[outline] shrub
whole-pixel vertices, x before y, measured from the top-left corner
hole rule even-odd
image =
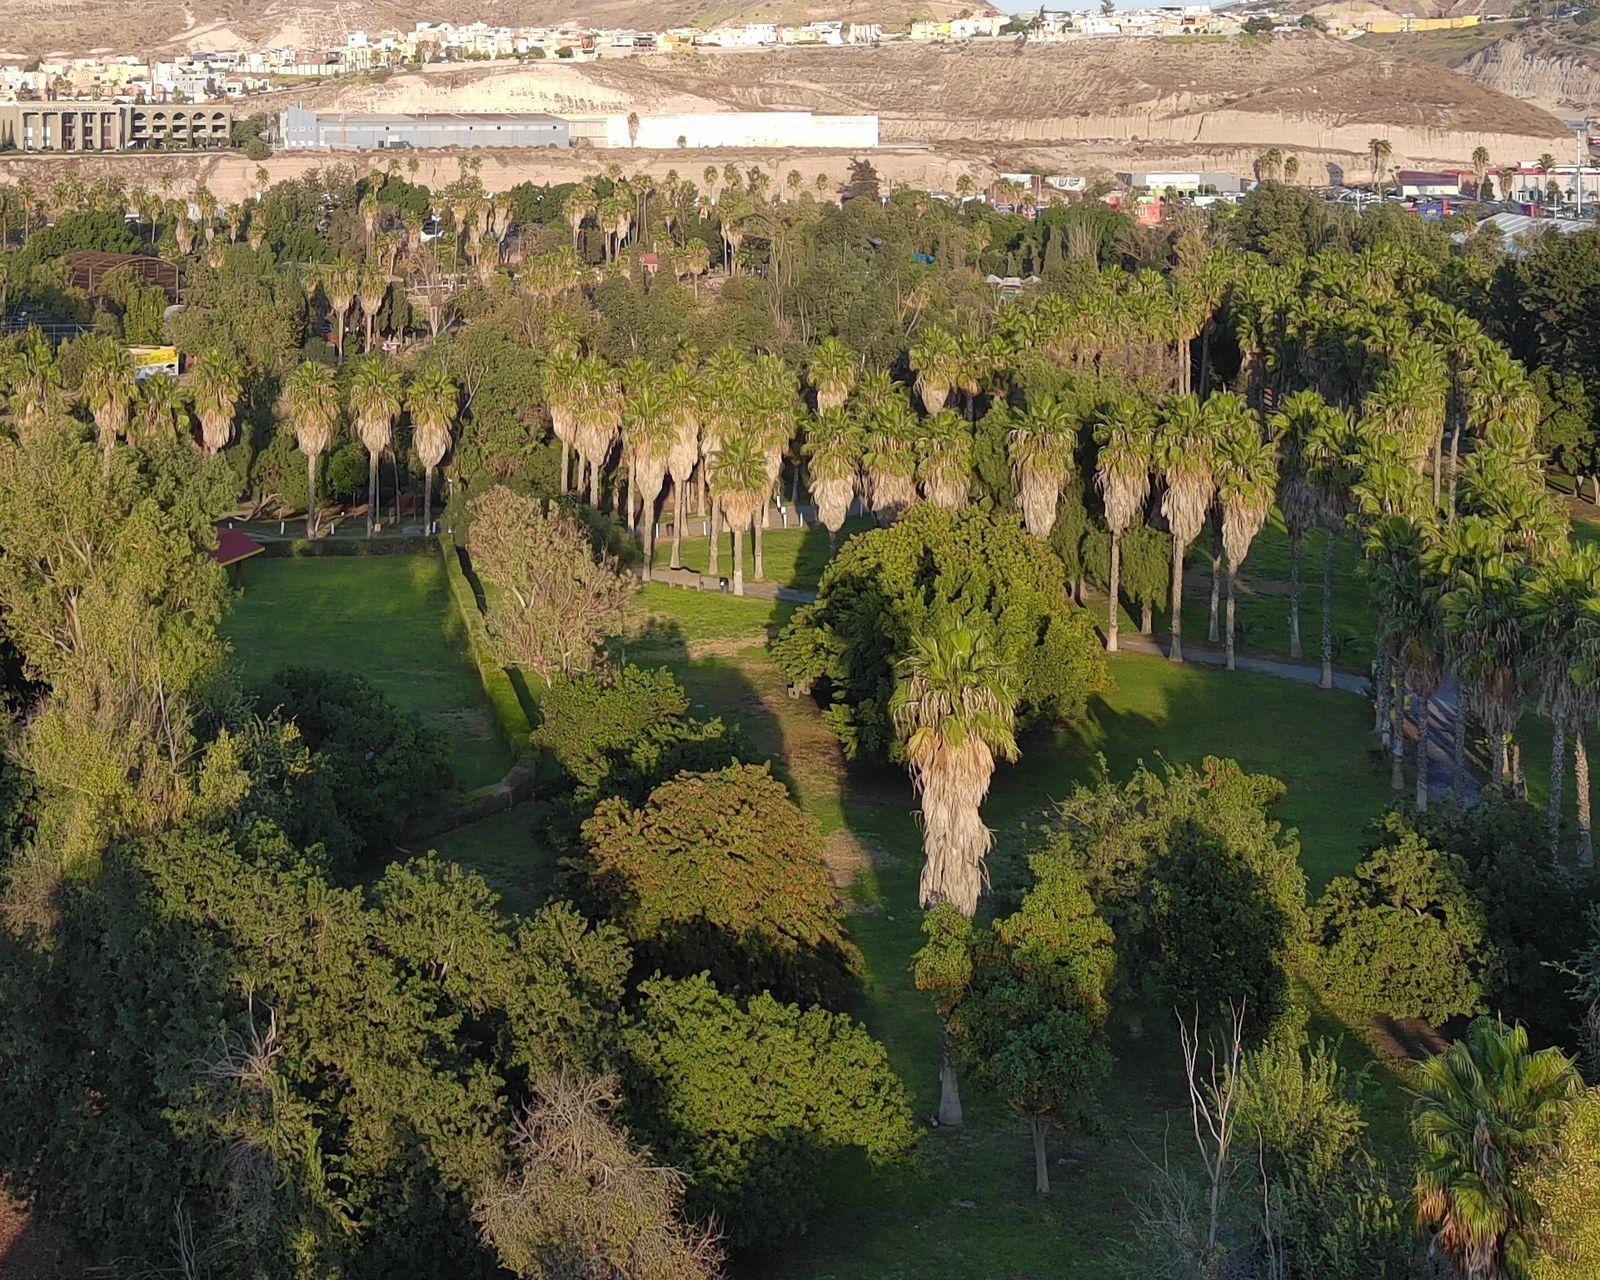
[[[854,537],[823,572],[817,601],[800,609],[774,645],[774,657],[794,685],[806,690],[818,687],[830,703],[825,716],[851,758],[894,759],[902,755],[887,714],[896,665],[909,648],[910,638],[934,613],[982,621],[1018,674],[1020,723],[1079,716],[1090,697],[1111,688],[1109,669],[1087,612],[1068,603],[1061,560],[1025,533],[1014,513],[954,512],[923,505],[912,509],[897,525]]]
[[[707,971],[719,987],[751,993],[770,989],[782,999],[811,1003],[841,996],[856,953],[844,934],[835,895],[820,854],[821,832],[764,766],[734,765],[715,773],[683,773],[656,788],[640,808],[615,798],[603,802],[582,829],[588,853],[581,861],[594,903],[603,904],[633,942],[644,972],[657,968],[681,977]]]

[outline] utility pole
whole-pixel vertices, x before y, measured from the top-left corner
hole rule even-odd
[[[1575,135],[1577,167],[1575,183],[1576,193],[1576,215],[1580,220],[1583,215],[1584,181],[1584,168],[1588,146],[1588,124],[1587,119],[1569,123]]]

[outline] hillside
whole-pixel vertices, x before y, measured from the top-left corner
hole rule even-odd
[[[447,5],[417,0],[343,0],[330,6],[301,0],[213,0],[200,6],[188,0],[4,0],[5,26],[0,31],[0,54],[21,55],[160,48],[211,50],[255,46],[315,46],[342,41],[350,31],[408,30],[418,21],[447,19],[460,24],[479,20],[510,25],[538,25],[578,19],[593,25],[653,29],[752,21],[802,22],[826,18],[877,21],[892,29],[907,27],[914,16],[949,16],[972,11],[972,4],[949,0],[669,0],[646,4],[641,0],[455,0]],[[129,44],[132,32],[137,32],[138,44]]]
[[[1480,142],[1496,154],[1536,154],[1567,134],[1560,121],[1439,67],[1370,52],[1310,33],[1271,40],[1108,40],[1017,49],[1008,43],[956,46],[888,45],[872,49],[817,49],[606,60],[580,66],[431,70],[307,96],[327,106],[346,109],[403,108],[617,110],[799,109],[880,115],[885,143],[1064,145],[1103,142],[1236,147],[1287,146],[1309,152],[1363,154],[1371,136],[1388,136],[1397,156],[1415,161],[1465,159]]]
[[[1571,19],[1530,22],[1465,58],[1457,69],[1477,82],[1564,116],[1600,116],[1600,20],[1583,23]]]

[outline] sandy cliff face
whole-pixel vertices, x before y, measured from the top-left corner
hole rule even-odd
[[[1514,35],[1499,41],[1466,59],[1458,69],[1476,82],[1501,93],[1538,106],[1562,117],[1593,116],[1600,113],[1600,52],[1575,45],[1559,46]]]

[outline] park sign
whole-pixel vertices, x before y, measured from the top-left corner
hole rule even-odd
[[[160,346],[133,346],[126,349],[133,362],[136,379],[140,381],[158,374],[176,377],[179,371],[179,354],[176,346],[164,345]]]

